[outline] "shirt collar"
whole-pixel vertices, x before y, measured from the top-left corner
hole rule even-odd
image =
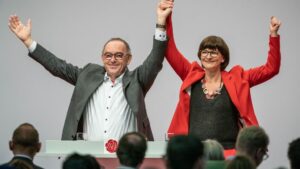
[[[121,83],[124,75],[125,73],[126,72],[123,73],[115,79],[115,83]],[[108,72],[105,72],[104,79],[104,81],[106,81],[110,79],[110,78],[107,73]]]
[[[14,157],[20,157],[27,158],[31,160],[33,160],[30,156],[23,154],[15,154]]]

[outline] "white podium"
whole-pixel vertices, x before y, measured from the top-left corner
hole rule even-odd
[[[47,140],[45,147],[45,152],[39,153],[39,156],[44,157],[51,157],[64,158],[70,154],[76,152],[80,154],[90,154],[96,157],[98,162],[106,168],[104,169],[114,169],[119,166],[119,162],[115,153],[110,153],[105,150],[104,142],[98,141],[71,141],[51,140]],[[161,169],[165,169],[164,162],[162,158],[165,154],[167,142],[163,141],[149,141],[145,159],[140,169],[150,168]]]

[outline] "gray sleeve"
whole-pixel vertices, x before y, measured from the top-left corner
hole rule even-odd
[[[62,79],[68,82],[73,85],[75,85],[80,71],[82,70],[76,66],[74,66],[61,59],[58,58],[53,54],[40,45],[38,43],[34,51],[30,53],[29,52],[29,56],[38,62],[53,75]]]
[[[159,72],[162,68],[162,63],[164,59],[165,52],[167,44],[167,41],[161,41],[154,39],[153,40],[153,46],[151,52],[142,65],[141,65],[137,68],[139,81],[143,89],[144,93],[145,95],[152,85]]]

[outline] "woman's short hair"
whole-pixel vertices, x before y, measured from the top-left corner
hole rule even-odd
[[[224,61],[221,65],[221,70],[225,70],[225,69],[229,63],[230,57],[229,49],[227,45],[223,39],[221,37],[215,36],[211,35],[213,36],[209,36],[203,39],[199,46],[198,55],[198,56],[201,61],[201,51],[208,48],[209,49],[214,49],[212,50],[218,49],[218,50],[222,55],[224,57]]]
[[[224,152],[224,149],[222,145],[217,141],[212,139],[208,139],[204,141],[203,140],[204,148],[204,153],[207,160],[225,160],[223,150]]]

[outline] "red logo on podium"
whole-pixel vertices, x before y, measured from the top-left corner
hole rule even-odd
[[[116,140],[110,139],[105,143],[106,150],[111,153],[112,153],[116,152],[118,146],[118,142]]]

